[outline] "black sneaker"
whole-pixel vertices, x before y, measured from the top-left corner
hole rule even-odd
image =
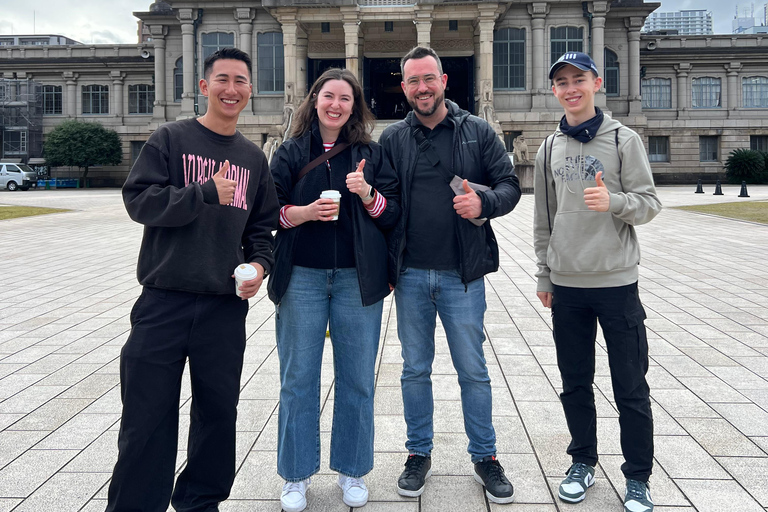
[[[405,464],[405,468],[398,480],[398,494],[408,497],[418,497],[423,493],[426,479],[432,474],[431,469],[431,457],[427,457],[418,455],[409,455]]]
[[[475,472],[474,476],[476,481],[485,487],[486,495],[490,501],[500,504],[505,504],[513,502],[514,498],[514,490],[513,486],[506,477],[502,466],[497,460],[495,456],[489,456],[474,464],[474,468]]]

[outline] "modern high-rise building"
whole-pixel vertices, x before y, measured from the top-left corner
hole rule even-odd
[[[646,33],[651,32],[676,30],[678,35],[704,35],[713,34],[713,23],[711,11],[701,10],[680,10],[682,11],[664,12],[652,12],[647,18],[644,26],[642,32]]]

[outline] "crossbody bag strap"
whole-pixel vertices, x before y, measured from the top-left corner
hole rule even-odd
[[[552,227],[551,216],[549,208],[549,204],[547,176],[547,169],[551,162],[552,154],[552,150],[554,142],[554,134],[552,137],[552,141],[550,145],[549,152],[547,150],[547,143],[549,140],[549,136],[546,137],[544,143],[544,179],[545,199],[547,214],[548,223],[550,235],[552,234]]]
[[[300,171],[296,179],[296,182],[300,181],[308,172],[315,168],[322,163],[329,160],[334,156],[342,151],[348,147],[349,143],[339,143],[341,144],[334,145],[334,147],[310,162]]]
[[[420,127],[415,127],[413,130],[413,135],[416,141],[420,151],[424,154],[430,164],[437,168],[447,183],[449,183],[454,178],[455,174],[448,170],[442,163],[436,151],[424,134]]]

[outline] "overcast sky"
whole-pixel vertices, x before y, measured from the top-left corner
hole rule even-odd
[[[0,0],[0,34],[57,34],[66,36],[84,43],[137,43],[137,19],[131,15],[135,11],[148,11],[153,0]],[[715,33],[731,33],[731,22],[735,14],[735,4],[730,0],[663,0],[659,12],[687,9],[704,9],[711,10],[713,14]],[[756,0],[755,4],[756,16],[761,16],[762,7],[767,0]],[[751,2],[737,0],[740,6],[749,6]]]

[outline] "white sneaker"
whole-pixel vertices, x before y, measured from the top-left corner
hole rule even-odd
[[[308,478],[308,479],[298,482],[286,482],[283,487],[281,495],[281,501],[282,509],[286,512],[302,512],[307,506],[306,496],[306,491],[312,480]]]
[[[363,507],[368,502],[369,493],[365,484],[363,478],[355,478],[339,474],[338,483],[343,492],[343,502],[350,507]]]

